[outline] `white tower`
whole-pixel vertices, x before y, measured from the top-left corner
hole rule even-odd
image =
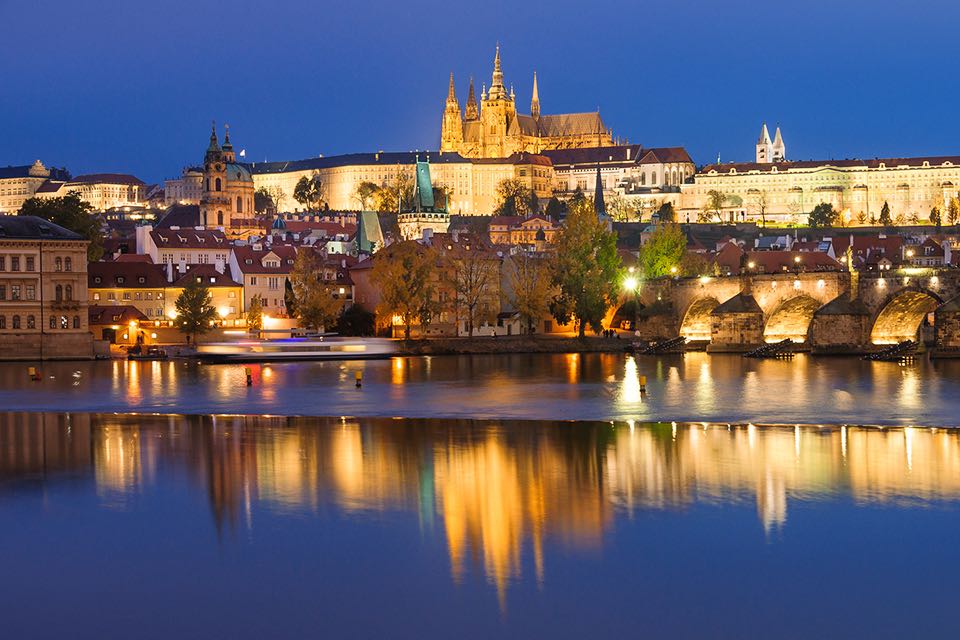
[[[763,123],[760,135],[756,147],[756,163],[761,164],[766,164],[772,162],[773,154],[773,144],[769,135],[768,129],[765,123]]]
[[[776,128],[772,150],[772,162],[781,162],[786,161],[785,146],[779,126]]]

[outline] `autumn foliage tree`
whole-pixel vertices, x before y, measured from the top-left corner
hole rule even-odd
[[[307,248],[302,248],[298,251],[290,276],[290,281],[296,302],[296,316],[303,327],[314,331],[325,330],[335,324],[342,310],[343,301],[337,298],[335,287],[322,278],[323,267],[319,253]]]
[[[551,294],[551,283],[549,265],[547,259],[524,253],[519,253],[511,258],[509,275],[510,287],[510,301],[515,310],[519,313],[527,333],[532,333],[536,322],[548,314]]]
[[[371,281],[379,290],[381,301],[377,309],[377,314],[390,318],[399,317],[404,327],[404,338],[410,340],[412,325],[419,323],[422,329],[426,327],[439,310],[435,299],[437,270],[435,249],[410,241],[392,245],[378,252],[374,258]]]
[[[453,293],[451,300],[458,317],[465,318],[468,336],[473,337],[475,326],[486,320],[492,320],[495,313],[495,304],[499,296],[500,261],[498,257],[482,247],[461,242],[447,254],[445,261],[445,283]]]

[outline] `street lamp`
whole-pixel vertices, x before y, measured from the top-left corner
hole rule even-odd
[[[639,305],[638,300],[639,286],[639,282],[636,277],[631,275],[625,278],[622,284],[625,291],[633,294],[634,310],[634,317],[633,328],[636,332],[638,325]],[[628,271],[632,273],[633,270],[632,266]]]

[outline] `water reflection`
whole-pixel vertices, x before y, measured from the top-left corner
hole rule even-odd
[[[470,571],[482,572],[503,602],[510,582],[523,579],[525,565],[538,583],[548,574],[547,541],[579,549],[600,547],[619,518],[629,518],[639,510],[677,509],[692,504],[755,504],[759,523],[768,534],[788,525],[791,503],[849,496],[858,504],[887,503],[912,506],[960,498],[960,432],[917,428],[904,429],[734,426],[724,424],[494,423],[413,420],[26,414],[0,414],[0,494],[29,485],[90,479],[102,508],[131,509],[130,500],[152,485],[162,489],[175,478],[184,478],[207,495],[216,530],[256,529],[261,508],[282,516],[316,516],[331,507],[359,519],[389,511],[415,512],[425,535],[438,535],[445,545],[453,581],[462,581]]]

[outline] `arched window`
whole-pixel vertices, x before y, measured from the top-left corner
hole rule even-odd
[[[215,183],[215,191],[219,192],[222,191],[222,182],[220,178],[216,178]]]
[[[223,226],[224,222],[224,218],[223,213],[218,211],[217,216],[217,225],[219,226]]]
[[[211,179],[207,178],[206,183],[206,190],[209,191],[210,191],[210,184],[211,186],[210,180]]]
[[[52,329],[56,329],[56,317],[52,315],[51,315],[49,319],[49,328]]]
[[[28,315],[27,318],[27,328],[30,329],[35,329],[36,327],[36,320],[34,315]]]
[[[73,300],[73,290],[72,285],[68,284],[65,288],[65,298],[68,302]]]
[[[66,257],[65,260],[65,271],[70,272],[72,271],[72,258],[70,257]]]
[[[646,174],[641,172],[640,177],[640,183],[642,186],[646,184]]]
[[[242,213],[243,211],[243,205],[242,198],[238,196],[236,200],[236,209],[238,213]]]
[[[73,318],[73,328],[75,329],[79,329],[80,327],[80,317],[75,315]]]
[[[57,284],[55,288],[55,301],[59,302],[62,301],[63,297],[63,289],[62,285]]]
[[[657,182],[657,176],[656,172],[652,172],[651,175],[651,186],[655,186]]]
[[[0,315],[0,330],[5,330],[6,328],[6,316],[2,315]]]
[[[67,317],[68,316],[60,316],[60,325],[61,329],[68,329],[69,327],[69,321]]]
[[[12,318],[12,328],[15,329],[20,329],[21,327],[21,323],[20,316],[15,314]]]
[[[55,271],[59,272],[62,271],[63,263],[62,265],[62,260],[60,257],[56,257],[55,260]]]

